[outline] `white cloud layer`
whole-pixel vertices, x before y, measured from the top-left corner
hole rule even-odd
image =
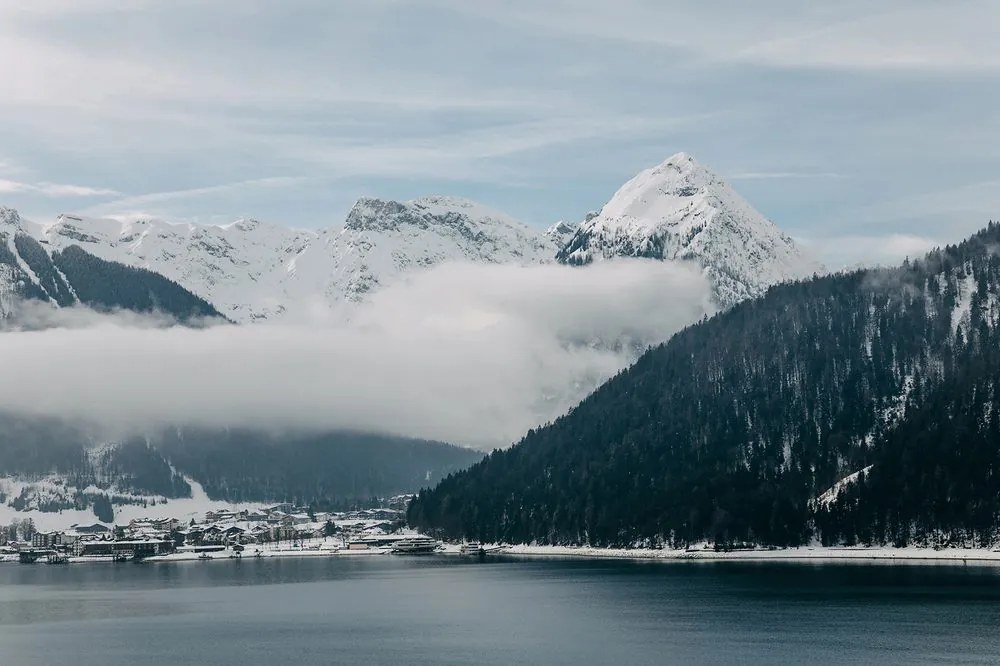
[[[88,421],[118,432],[174,424],[320,429],[348,428],[443,440],[483,448],[508,445],[529,428],[556,417],[633,359],[636,349],[661,341],[709,311],[709,284],[695,267],[658,262],[624,261],[603,263],[580,269],[557,266],[520,267],[455,264],[439,266],[382,291],[344,322],[330,316],[240,327],[226,325],[192,329],[126,314],[98,316],[89,311],[69,310],[32,318],[29,328],[58,327],[0,334],[0,364],[7,380],[0,384],[0,409]]]

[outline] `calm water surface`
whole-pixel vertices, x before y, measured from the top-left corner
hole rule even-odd
[[[437,664],[482,663],[624,664],[742,664],[1000,663],[1000,567],[849,564],[647,563],[604,561],[506,559],[484,563],[443,558],[383,557],[280,558],[260,561],[156,564],[0,565],[0,664],[181,664],[312,663]]]

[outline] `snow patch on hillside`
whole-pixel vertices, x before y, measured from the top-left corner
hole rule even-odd
[[[849,475],[838,481],[830,488],[816,498],[814,503],[818,506],[825,507],[836,501],[842,492],[850,486],[856,483],[872,469],[873,465],[868,466]]]
[[[214,509],[224,508],[236,511],[258,508],[262,504],[249,502],[237,503],[210,499],[201,484],[189,477],[184,477],[191,488],[192,496],[187,498],[166,498],[161,496],[136,494],[113,489],[103,489],[92,486],[80,489],[73,486],[61,475],[51,474],[39,479],[26,479],[10,476],[0,477],[0,490],[7,498],[0,505],[0,525],[7,525],[12,522],[30,518],[39,530],[45,531],[66,529],[75,524],[90,524],[99,522],[92,508],[65,508],[57,510],[42,510],[44,506],[72,505],[75,497],[82,493],[90,496],[105,495],[112,499],[115,524],[126,524],[133,519],[146,518],[175,518],[187,523],[193,518],[201,520],[205,512]],[[19,511],[12,504],[17,497],[25,498],[28,504]],[[116,499],[127,503],[115,504]]]
[[[978,287],[975,277],[970,271],[966,274],[965,278],[958,283],[958,293],[954,311],[951,316],[951,329],[953,337],[963,328],[967,331],[969,327],[971,319],[971,307],[973,296]]]

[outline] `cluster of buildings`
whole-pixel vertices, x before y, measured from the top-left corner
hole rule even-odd
[[[111,527],[98,523],[91,525],[74,525],[66,530],[34,533],[30,539],[12,543],[0,549],[0,553],[18,554],[21,561],[32,561],[55,554],[78,557],[105,557],[127,559],[164,554],[176,551],[208,551],[239,545],[278,543],[286,542],[293,545],[304,545],[315,539],[340,537],[345,546],[351,541],[374,539],[397,532],[404,524],[405,512],[398,508],[381,508],[342,512],[319,512],[287,502],[252,510],[223,508],[207,511],[201,519],[192,518],[186,523],[174,518],[142,518]]]

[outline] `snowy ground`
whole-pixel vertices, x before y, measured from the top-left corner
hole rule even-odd
[[[856,562],[888,561],[915,564],[950,563],[1000,564],[1000,550],[947,548],[827,547],[822,546],[716,552],[712,549],[626,549],[561,546],[508,545],[484,544],[491,556],[576,558],[587,559],[618,559],[660,561],[739,561],[762,562],[770,561],[811,562],[851,561]],[[349,557],[387,555],[392,551],[389,547],[363,550],[345,549],[339,536],[312,540],[299,547],[289,543],[251,544],[246,546],[240,559],[287,557]],[[236,559],[234,551],[227,549],[206,554],[183,552],[146,558],[145,562],[174,562]],[[446,556],[460,555],[460,544],[444,544],[436,554]],[[70,557],[70,563],[95,562],[112,562],[109,557]],[[0,562],[17,562],[16,555],[0,556]]]
[[[717,552],[711,549],[676,550],[666,549],[623,549],[559,546],[541,546],[515,545],[504,548],[504,554],[535,557],[540,556],[657,560],[748,561],[829,561],[834,560],[932,562],[994,562],[1000,564],[1000,551],[984,549],[957,549],[862,547],[802,547],[768,550],[744,550],[725,552]]]
[[[203,553],[193,552],[175,552],[169,554],[144,558],[142,562],[159,563],[194,561],[247,559],[285,557],[372,556],[385,555],[390,552],[390,548],[374,548],[363,550],[352,550],[344,548],[342,540],[338,537],[309,540],[299,547],[288,543],[251,544],[246,546],[239,556],[230,548],[220,551]],[[114,563],[113,558],[106,556],[71,556],[68,563]],[[18,555],[0,555],[0,563],[18,563]]]
[[[235,503],[210,499],[201,484],[189,477],[185,477],[192,490],[192,497],[170,499],[155,497],[148,497],[158,503],[144,507],[140,504],[114,505],[115,524],[127,524],[134,519],[176,518],[184,524],[193,519],[202,521],[206,512],[211,510],[226,509],[238,512],[244,509],[253,510],[260,508],[263,503]],[[45,512],[36,510],[18,511],[8,504],[0,503],[0,525],[31,518],[37,530],[44,531],[65,530],[76,524],[89,525],[99,522],[92,509],[79,510],[67,509],[56,512]],[[8,478],[0,478],[0,482],[10,497],[16,497],[27,483]],[[34,481],[30,484],[40,488],[46,485],[46,481]],[[142,496],[129,496],[140,500]]]
[[[312,540],[300,547],[285,543],[275,544],[250,544],[245,547],[239,559],[248,559],[282,557],[362,556],[386,555],[390,550],[386,548],[375,548],[364,550],[350,550],[343,547],[343,541],[338,537]],[[237,559],[234,551],[227,549],[222,551],[206,553],[178,552],[164,555],[145,558],[144,562],[173,562],[197,560],[224,560]]]

